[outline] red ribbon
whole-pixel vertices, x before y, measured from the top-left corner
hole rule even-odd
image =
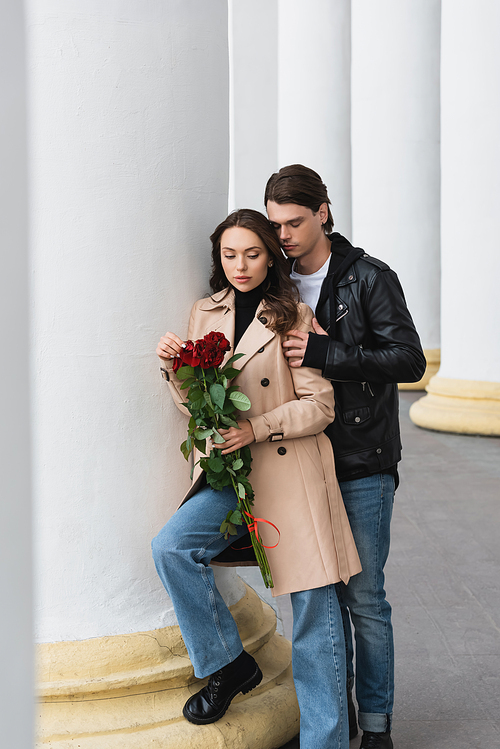
[[[254,523],[247,523],[247,527],[250,532],[255,532],[255,535],[258,541],[262,542],[259,537],[258,532],[258,522],[263,522],[268,524],[272,526],[277,532],[279,537],[278,541],[275,545],[271,546],[261,545],[267,549],[271,549],[276,548],[279,543],[280,539],[280,532],[276,525],[269,521],[265,519],[260,518],[256,518],[248,512],[244,510],[244,514],[251,519]],[[247,547],[241,547],[237,550],[244,550],[253,547],[249,546]]]

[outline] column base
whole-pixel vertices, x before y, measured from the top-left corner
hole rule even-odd
[[[397,387],[401,390],[413,391],[424,390],[432,377],[436,375],[440,367],[440,348],[436,349],[424,349],[424,353],[427,362],[427,366],[422,379],[414,383],[400,383]]]
[[[207,726],[192,725],[182,717],[182,708],[186,700],[206,682],[195,678],[178,626],[153,631],[71,642],[38,645],[40,688],[39,724],[37,749],[149,749],[207,749],[271,749],[287,742],[299,731],[299,712],[291,670],[291,643],[275,633],[276,621],[274,611],[247,586],[246,595],[231,608],[246,650],[256,658],[265,677],[260,685],[246,695],[238,695],[221,721]]]
[[[413,404],[410,409],[410,417],[416,425],[425,428],[440,431],[491,436],[500,436],[500,383],[464,380],[433,377],[426,389],[428,394]]]

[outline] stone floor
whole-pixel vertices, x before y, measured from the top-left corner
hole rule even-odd
[[[500,749],[500,439],[448,434],[418,429],[408,418],[410,404],[422,393],[401,392],[401,418],[404,455],[400,468],[401,484],[396,495],[393,520],[391,553],[386,569],[388,599],[393,607],[396,655],[396,699],[393,734],[395,749]],[[291,614],[289,597],[281,596],[273,601],[279,617],[279,631],[291,637]],[[260,582],[258,570],[250,568],[243,576],[267,600],[272,601]],[[298,749],[296,739],[286,744],[286,749]],[[350,749],[359,749],[359,737],[350,744]]]

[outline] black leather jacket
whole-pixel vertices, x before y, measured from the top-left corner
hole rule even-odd
[[[323,376],[331,380],[334,387],[336,404],[336,418],[325,431],[333,443],[338,480],[349,480],[381,472],[396,466],[401,457],[401,448],[398,413],[399,405],[397,382],[415,382],[424,375],[426,364],[420,341],[405,301],[404,294],[396,274],[383,262],[363,253],[338,280],[329,275],[325,278],[316,313],[317,320],[325,330],[330,330],[330,307],[329,296],[334,288],[336,316],[334,338],[329,339],[326,362],[323,355]],[[337,232],[329,236],[332,243],[332,253],[349,251],[352,245]]]

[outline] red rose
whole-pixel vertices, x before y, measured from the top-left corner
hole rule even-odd
[[[211,332],[196,342],[195,351],[200,360],[200,365],[203,369],[207,369],[211,367],[216,367],[222,364],[225,352],[230,348],[230,343],[221,332]]]
[[[225,337],[223,333],[213,331],[205,336],[203,340],[207,342],[210,345],[217,346],[221,351],[225,352],[230,349],[230,343]]]
[[[211,367],[216,367],[220,365],[224,358],[224,351],[216,346],[207,344],[207,345],[199,347],[200,365],[203,369],[207,369]]]
[[[186,365],[194,367],[200,365],[200,360],[196,353],[196,347],[193,341],[189,340],[185,342],[185,346],[182,350],[179,357],[174,360],[173,365],[173,369],[176,373],[181,366]]]

